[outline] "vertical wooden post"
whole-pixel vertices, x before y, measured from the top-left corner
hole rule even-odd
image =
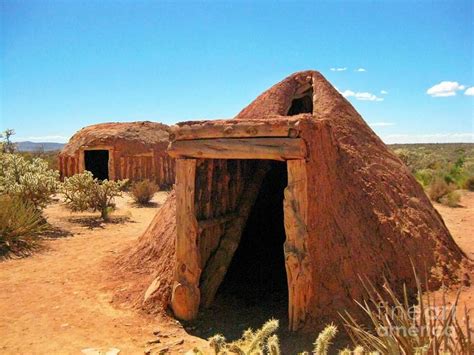
[[[108,166],[108,170],[109,180],[114,180],[116,179],[116,175],[115,156],[115,149],[108,149],[109,157]]]
[[[299,329],[304,325],[308,311],[311,292],[311,271],[307,245],[308,241],[307,221],[308,213],[307,176],[305,160],[287,160],[288,176],[288,186],[285,190],[284,207],[284,220],[286,235],[286,239],[284,247],[285,253],[285,262],[288,282],[289,302],[288,308],[289,316],[289,329],[295,331]]]
[[[201,276],[199,249],[197,244],[198,226],[195,214],[194,200],[195,192],[195,185],[196,163],[196,159],[178,159],[176,162],[176,194],[177,198],[176,205],[177,241],[176,239],[176,268],[174,278],[174,283],[171,301],[171,307],[176,317],[183,320],[190,320],[196,317],[199,309],[200,299],[199,281]]]
[[[83,173],[85,169],[85,156],[84,149],[81,148],[79,152],[78,161],[78,168],[77,173]]]

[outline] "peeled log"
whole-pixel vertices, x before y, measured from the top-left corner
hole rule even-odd
[[[285,255],[285,264],[287,273],[289,301],[288,305],[289,323],[289,329],[295,331],[304,326],[309,309],[309,302],[311,294],[311,288],[312,282],[311,278],[310,259],[308,253],[308,244],[307,215],[308,207],[306,161],[302,160],[293,160],[287,162],[288,170],[288,185],[284,193],[284,223],[287,238],[284,245]]]
[[[196,317],[199,308],[200,300],[199,281],[201,273],[199,255],[197,248],[198,224],[195,215],[194,207],[195,185],[196,159],[180,159],[176,161],[176,194],[177,198],[176,207],[176,222],[177,228],[176,251],[177,262],[175,272],[175,282],[172,293],[171,304],[175,317],[185,320],[190,320]]]
[[[273,119],[251,120],[219,120],[183,123],[178,126],[172,126],[171,129],[172,132],[171,141],[217,138],[231,138],[262,137],[297,137],[299,134],[298,126],[299,118],[289,118],[284,116]]]
[[[290,159],[304,159],[306,156],[306,146],[303,140],[299,138],[244,138],[242,139],[202,139],[191,141],[176,141],[171,143],[168,149],[168,153],[171,157],[178,158],[193,158],[216,159],[263,159],[284,161]]]

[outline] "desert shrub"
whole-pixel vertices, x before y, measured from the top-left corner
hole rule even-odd
[[[445,180],[440,178],[436,178],[432,183],[430,186],[429,191],[429,196],[433,201],[440,202],[441,198],[446,195],[450,192],[452,191],[452,189]]]
[[[17,196],[26,202],[31,203],[37,208],[43,208],[50,200],[52,195],[57,192],[59,184],[59,172],[49,169],[48,164],[41,159],[35,158],[30,161],[16,154],[0,153],[0,194],[7,194],[11,196]]]
[[[422,169],[417,171],[416,171],[414,175],[417,181],[424,187],[425,187],[429,186],[433,179],[433,174],[432,170],[428,169]]]
[[[143,180],[133,184],[131,188],[131,192],[134,199],[137,203],[144,205],[149,203],[153,197],[155,193],[159,190],[158,186],[153,182],[149,180]]]
[[[249,328],[245,331],[240,339],[230,343],[228,343],[225,337],[219,333],[208,339],[210,345],[215,355],[236,354],[260,354],[279,355],[281,354],[278,336],[274,333],[278,330],[279,324],[279,320],[271,319],[264,324],[261,328],[255,331]],[[189,352],[197,354],[204,355],[205,353],[200,348],[195,348]]]
[[[27,254],[31,248],[35,245],[36,240],[36,236],[46,228],[46,224],[39,210],[32,204],[14,196],[0,195],[0,257],[10,253],[17,255]]]
[[[448,193],[440,198],[439,202],[447,206],[452,207],[458,207],[461,197],[460,193],[457,191],[452,191]]]
[[[96,211],[100,211],[102,219],[106,221],[109,219],[109,213],[113,206],[113,201],[115,197],[121,196],[122,192],[121,189],[127,180],[117,181],[112,181],[106,180],[100,181],[92,176],[92,172],[86,171],[80,174],[77,174],[65,179],[61,187],[61,191],[64,195],[66,206],[74,211],[84,211],[89,210]]]
[[[459,187],[461,187],[463,178],[464,178],[463,173],[463,167],[465,162],[465,158],[462,154],[454,163],[455,164],[450,164],[450,168],[448,174],[445,175],[445,178],[446,182],[450,183],[455,184]]]
[[[474,191],[474,176],[469,178],[465,181],[464,187],[468,190],[471,191]]]
[[[341,316],[346,330],[355,346],[362,347],[363,353],[375,352],[379,354],[431,354],[435,355],[448,354],[471,354],[474,349],[470,336],[472,331],[466,308],[464,324],[459,323],[456,314],[459,298],[460,290],[453,303],[448,303],[444,294],[441,303],[437,304],[432,294],[428,290],[423,294],[421,283],[415,274],[417,288],[417,305],[411,304],[406,287],[401,298],[397,296],[394,290],[386,280],[382,289],[378,289],[368,281],[364,283],[368,296],[366,301],[358,303],[372,324],[371,330],[360,324],[347,312]]]
[[[35,158],[39,158],[43,160],[47,163],[49,168],[53,170],[59,170],[59,163],[58,156],[59,152],[58,150],[50,151],[45,151],[42,149],[38,149],[34,151],[18,151],[16,154],[20,155],[26,159],[26,160],[31,161],[35,159]]]

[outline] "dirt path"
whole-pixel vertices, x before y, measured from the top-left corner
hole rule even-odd
[[[462,191],[462,197],[460,207],[456,208],[452,208],[439,204],[435,204],[435,207],[441,215],[456,242],[470,259],[474,261],[474,192]],[[467,287],[463,285],[459,300],[459,305],[457,309],[457,316],[459,320],[464,319],[464,306],[471,310],[470,313],[471,325],[473,325],[474,311],[474,269],[470,273],[470,281],[471,285]],[[457,290],[448,292],[446,297],[447,301],[452,303],[456,299]],[[439,301],[443,293],[439,291],[435,295]]]
[[[119,200],[114,218],[117,223],[97,225],[90,214],[71,214],[58,203],[52,205],[45,211],[50,223],[64,231],[70,231],[70,236],[44,242],[47,248],[28,258],[0,262],[0,354],[68,354],[77,354],[86,348],[119,348],[122,354],[142,354],[147,347],[147,341],[155,339],[152,332],[159,331],[162,343],[152,345],[157,349],[168,347],[173,354],[183,352],[198,344],[203,344],[202,340],[187,334],[177,322],[148,317],[133,311],[116,309],[110,303],[112,295],[105,291],[104,281],[109,270],[103,270],[104,261],[110,259],[120,250],[128,246],[143,232],[166,197],[166,193],[161,192],[154,198],[158,206],[151,208],[135,208],[128,197]],[[465,192],[461,202],[466,207],[452,208],[436,205],[457,242],[469,257],[474,258],[474,193]],[[474,286],[464,289],[462,301],[474,307]]]
[[[57,202],[46,209],[45,214],[52,225],[71,232],[71,236],[45,242],[46,249],[28,258],[17,260],[10,260],[0,263],[0,352],[8,354],[57,353],[79,354],[84,348],[120,348],[122,353],[143,353],[147,345],[147,341],[155,339],[152,332],[159,330],[171,343],[178,342],[186,335],[182,329],[168,320],[164,323],[144,316],[132,311],[118,310],[110,305],[111,295],[103,291],[104,271],[102,267],[105,258],[109,258],[138,237],[145,229],[166,197],[166,193],[160,192],[155,197],[154,202],[158,205],[153,208],[135,208],[128,197],[118,200],[114,220],[119,223],[99,224],[88,214],[72,214]],[[187,338],[186,349],[193,345]],[[175,346],[176,351],[184,346]]]

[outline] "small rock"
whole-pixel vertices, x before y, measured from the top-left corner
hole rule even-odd
[[[81,352],[86,355],[117,355],[120,353],[120,349],[116,348],[84,348],[86,349],[82,349]]]

